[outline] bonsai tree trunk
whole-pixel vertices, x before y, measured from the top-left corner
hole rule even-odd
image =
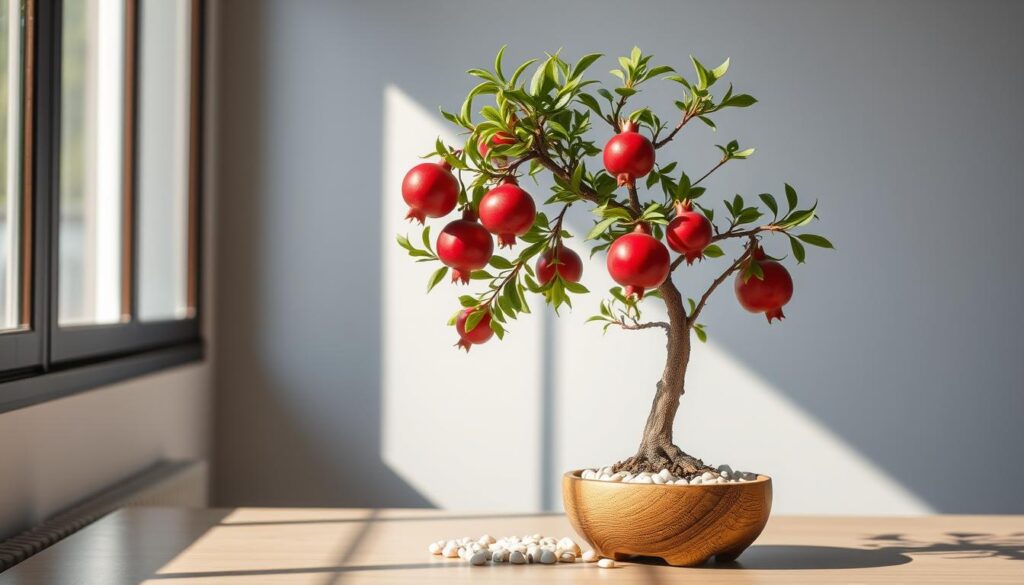
[[[685,375],[690,355],[691,344],[690,335],[691,324],[688,319],[680,292],[669,277],[658,289],[666,305],[668,313],[666,362],[661,378],[658,382],[650,412],[645,425],[641,442],[637,454],[615,465],[614,470],[635,473],[643,471],[656,472],[666,468],[675,475],[689,477],[708,471],[718,473],[698,459],[685,453],[673,443],[673,424],[684,389]]]

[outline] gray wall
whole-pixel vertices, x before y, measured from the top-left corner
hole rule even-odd
[[[215,501],[225,504],[416,505],[430,502],[381,461],[381,224],[382,194],[382,94],[393,83],[429,110],[440,103],[455,109],[473,82],[461,73],[468,67],[489,64],[498,45],[510,43],[508,62],[562,47],[571,58],[593,50],[620,55],[635,44],[680,67],[691,52],[710,64],[732,57],[731,81],[762,100],[756,108],[720,117],[718,137],[699,131],[673,148],[692,175],[712,163],[711,143],[736,137],[760,151],[708,185],[721,194],[779,191],[784,179],[820,201],[821,227],[839,246],[838,253],[816,253],[795,273],[798,291],[782,325],[764,326],[726,300],[710,305],[707,314],[714,341],[934,510],[946,512],[1023,512],[1021,451],[1024,440],[1024,370],[1018,333],[1024,328],[1019,299],[1024,282],[1016,227],[1022,214],[1021,115],[1024,4],[1016,2],[633,2],[628,16],[613,2],[519,2],[512,14],[505,3],[479,2],[224,1],[220,32],[219,181]],[[669,113],[672,95],[667,84],[644,95]],[[437,391],[436,377],[424,376],[423,392]],[[763,420],[766,433],[787,432]]]

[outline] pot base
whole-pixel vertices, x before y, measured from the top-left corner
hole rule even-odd
[[[574,528],[601,556],[625,561],[634,556],[657,557],[674,566],[699,566],[714,557],[720,562],[734,561],[760,535],[769,517],[772,498],[771,478],[761,475],[755,480],[736,483],[684,485],[635,484],[582,479],[578,470],[563,475],[563,497],[567,517]]]

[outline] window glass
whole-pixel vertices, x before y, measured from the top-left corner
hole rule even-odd
[[[138,150],[139,316],[141,320],[181,319],[190,316],[188,293],[189,249],[189,177],[191,89],[191,2],[187,0],[143,0],[139,2]]]
[[[125,0],[64,0],[62,22],[61,114],[60,125],[59,311],[58,318],[61,325],[117,322],[122,319],[123,185]]]
[[[23,141],[22,118],[23,97],[22,93],[23,65],[22,2],[15,0],[0,0],[0,330],[14,329],[23,324],[21,306],[22,267],[21,263],[22,247],[22,205],[23,193],[21,177]]]

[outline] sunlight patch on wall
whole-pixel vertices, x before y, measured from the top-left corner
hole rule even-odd
[[[385,113],[382,195],[382,330],[382,455],[385,463],[429,500],[446,509],[530,510],[538,507],[539,453],[540,352],[542,348],[540,319],[521,319],[502,343],[493,342],[474,348],[469,356],[451,346],[458,340],[454,328],[446,326],[447,318],[459,308],[457,297],[471,289],[443,282],[428,296],[425,286],[437,263],[416,263],[395,242],[395,234],[406,234],[421,248],[419,225],[402,221],[407,210],[399,191],[406,170],[423,161],[418,157],[431,149],[438,135],[453,144],[457,139],[437,114],[426,110],[397,88],[389,85],[384,91]],[[432,238],[453,217],[428,220]],[[480,283],[473,283],[474,292],[482,289]]]

